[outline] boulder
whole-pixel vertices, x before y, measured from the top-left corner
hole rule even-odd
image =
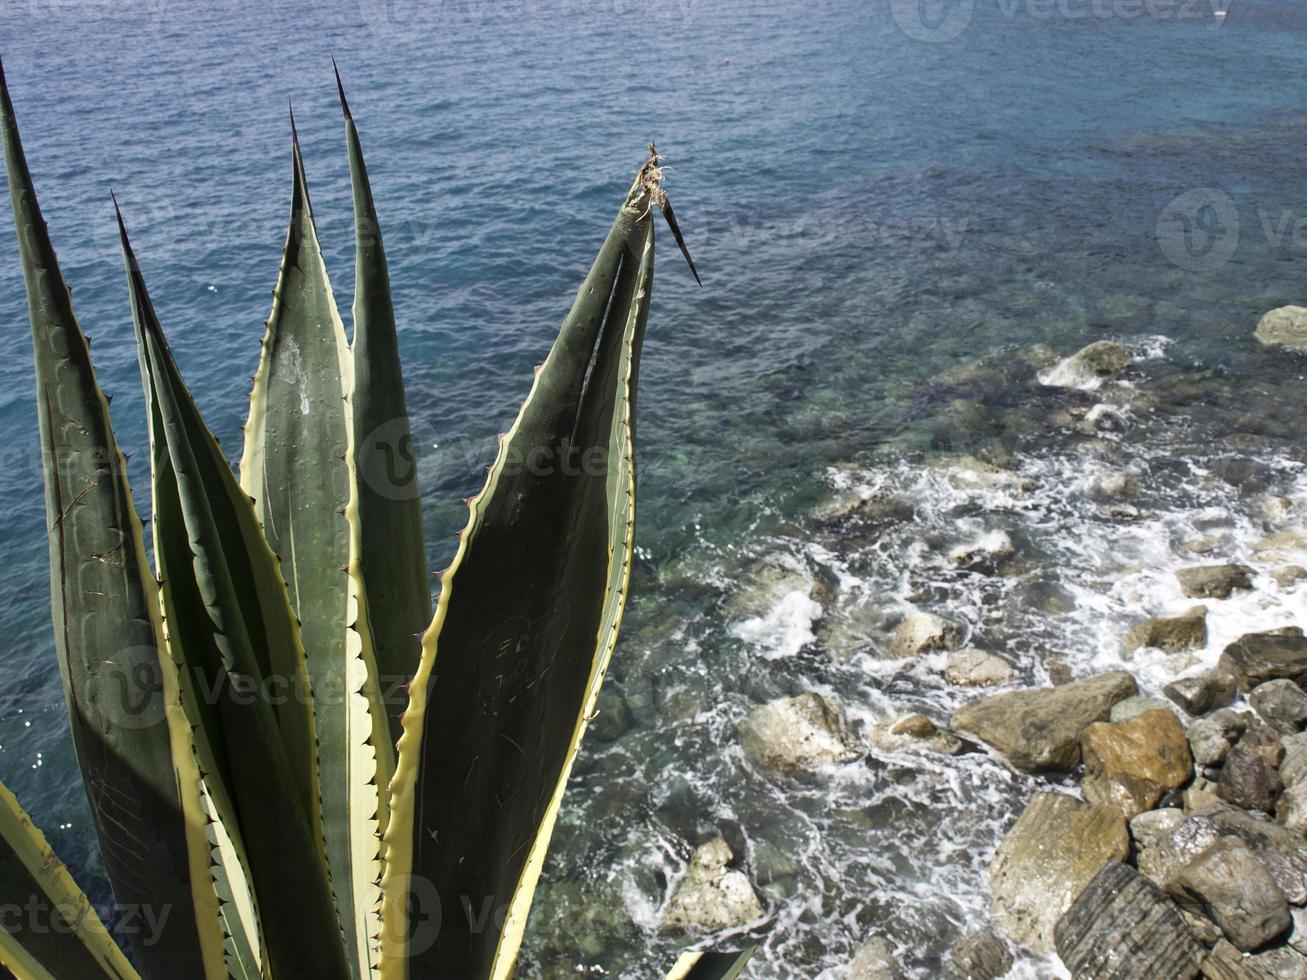
[[[1218,564],[1188,568],[1177,571],[1176,575],[1185,596],[1195,598],[1227,599],[1235,590],[1252,590],[1254,571],[1247,566],[1239,564]]]
[[[1217,783],[1217,794],[1227,802],[1246,809],[1270,813],[1284,787],[1277,772],[1256,753],[1237,744],[1227,755]]]
[[[1115,379],[1133,363],[1133,355],[1127,348],[1114,342],[1105,340],[1092,343],[1038,375],[1039,382],[1044,386],[1090,390],[1098,388],[1105,381]]]
[[[1307,719],[1307,693],[1293,681],[1286,679],[1278,679],[1263,683],[1252,689],[1248,696],[1249,703],[1262,719],[1278,732],[1285,734],[1293,734],[1301,731]]]
[[[1131,836],[1139,850],[1155,846],[1167,837],[1185,821],[1185,813],[1181,810],[1174,807],[1143,812],[1130,819],[1129,826]]]
[[[1290,910],[1293,923],[1287,939],[1287,944],[1299,953],[1307,953],[1307,909],[1294,907]]]
[[[1237,837],[1251,848],[1275,881],[1290,904],[1307,904],[1307,841],[1261,814],[1250,813],[1221,802],[1193,813],[1168,837],[1139,854],[1139,870],[1164,889],[1181,867],[1223,836]]]
[[[634,726],[634,718],[628,703],[621,692],[611,687],[606,687],[601,691],[596,704],[596,715],[586,730],[601,741],[614,742]]]
[[[1153,709],[1121,724],[1097,723],[1089,725],[1081,735],[1081,747],[1085,770],[1082,789],[1087,800],[1100,805],[1117,807],[1129,819],[1155,806],[1165,794],[1186,784],[1193,776],[1192,761],[1185,730],[1170,709]]]
[[[1014,956],[1008,945],[992,928],[986,927],[970,934],[952,948],[946,962],[946,976],[952,980],[997,980],[1007,974],[1014,962]]]
[[[1286,946],[1251,955],[1243,953],[1230,942],[1221,940],[1204,961],[1202,967],[1202,975],[1209,980],[1307,980],[1307,957]]]
[[[993,654],[972,648],[953,652],[949,655],[944,674],[946,681],[951,685],[976,687],[1003,686],[1011,682],[1013,675],[1012,667],[1001,658]]]
[[[1214,708],[1226,705],[1233,701],[1238,691],[1237,677],[1225,669],[1218,668],[1195,675],[1180,678],[1164,687],[1163,693],[1188,713],[1195,716],[1204,714]]]
[[[1232,745],[1247,729],[1247,719],[1242,715],[1224,707],[1210,715],[1196,720],[1189,727],[1187,735],[1191,751],[1196,763],[1201,766],[1216,766],[1223,761]]]
[[[1292,922],[1285,896],[1260,860],[1243,841],[1235,837],[1225,836],[1220,838],[1181,868],[1168,884],[1168,891],[1180,901],[1198,908],[1220,927],[1225,938],[1244,952],[1260,948],[1287,931]]]
[[[1288,305],[1270,311],[1263,315],[1255,330],[1255,337],[1262,345],[1281,348],[1300,353],[1307,352],[1307,307]]]
[[[1292,786],[1302,782],[1307,775],[1307,732],[1283,738],[1282,743],[1285,753],[1278,767],[1278,771],[1285,786]]]
[[[1283,791],[1276,804],[1275,813],[1277,822],[1290,831],[1302,837],[1307,837],[1307,783],[1299,782]]]
[[[1125,822],[1118,810],[1085,803],[1065,794],[1047,792],[1036,794],[999,846],[989,866],[993,921],[1012,939],[1043,953],[1054,948],[1054,927],[1064,912],[1107,863],[1124,861],[1130,848]]]
[[[1206,615],[1207,607],[1196,606],[1177,616],[1149,618],[1131,628],[1127,634],[1124,643],[1125,652],[1129,654],[1146,647],[1155,648],[1174,653],[1204,647],[1207,641]]]
[[[1307,579],[1307,569],[1300,565],[1293,564],[1284,566],[1276,570],[1272,576],[1277,585],[1283,588],[1288,588],[1300,581]]]
[[[1248,727],[1236,743],[1236,747],[1241,747],[1256,754],[1269,766],[1276,769],[1281,765],[1286,751],[1281,734],[1273,728],[1253,715],[1248,715]]]
[[[1297,681],[1307,676],[1307,639],[1299,632],[1295,633],[1276,630],[1245,635],[1225,648],[1220,659],[1220,665],[1238,678],[1239,691],[1247,693],[1264,682],[1282,678]]]
[[[1204,952],[1189,930],[1174,902],[1130,866],[1113,862],[1104,867],[1059,920],[1055,928],[1056,952],[1073,977],[1097,980],[1137,980],[1142,977],[1187,980],[1197,975]]]
[[[1165,889],[1180,869],[1214,843],[1222,835],[1211,816],[1210,808],[1190,815],[1167,835],[1159,838],[1155,843],[1138,854],[1137,864],[1139,871],[1160,887]]]
[[[695,849],[685,876],[678,882],[663,912],[662,925],[667,930],[694,935],[706,934],[729,928],[740,928],[763,917],[764,911],[752,885],[744,873],[729,867],[733,855],[727,842],[719,837]]]
[[[872,740],[876,745],[889,750],[925,751],[948,755],[954,755],[961,751],[962,745],[960,740],[940,728],[923,713],[911,713],[900,718],[888,726],[879,726],[872,731]]]
[[[793,698],[779,699],[753,709],[740,724],[741,743],[747,758],[756,766],[771,772],[792,775],[810,772],[829,765],[851,762],[863,755],[863,748],[850,730],[842,707],[836,700],[825,698],[815,692],[808,692]]]
[[[1009,535],[1001,530],[991,530],[971,541],[959,545],[950,550],[948,554],[949,561],[956,567],[984,571],[994,571],[1004,562],[1016,555],[1016,549]]]
[[[1114,671],[1049,688],[1029,689],[992,695],[967,704],[953,714],[949,725],[954,731],[974,737],[996,749],[1016,768],[1026,771],[1054,770],[1069,772],[1080,762],[1079,736],[1091,723],[1108,720],[1113,705],[1138,693],[1135,679],[1125,671]]]
[[[1138,695],[1119,702],[1112,707],[1109,718],[1112,723],[1117,724],[1128,721],[1147,711],[1158,709],[1173,711],[1172,703],[1160,698]]]
[[[961,625],[931,613],[915,610],[905,615],[891,636],[888,648],[888,656],[897,659],[911,658],[927,653],[958,648],[964,638],[965,630]]]
[[[901,975],[893,958],[891,946],[884,937],[874,937],[866,942],[853,960],[844,976],[848,980],[897,980]]]

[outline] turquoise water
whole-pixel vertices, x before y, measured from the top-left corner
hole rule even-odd
[[[0,43],[36,181],[124,445],[144,489],[142,401],[108,194],[116,190],[179,360],[213,426],[235,454],[284,232],[290,169],[286,100],[293,97],[327,260],[343,304],[353,289],[348,184],[330,57],[339,61],[366,147],[391,261],[414,424],[420,436],[432,567],[444,565],[471,494],[651,137],[674,169],[667,186],[706,284],[699,290],[664,237],[641,392],[640,568],[613,682],[631,704],[637,725],[614,743],[590,742],[567,805],[523,966],[527,975],[653,976],[681,942],[657,932],[657,912],[693,844],[720,830],[737,842],[745,869],[768,890],[759,977],[834,972],[870,933],[888,935],[907,969],[930,976],[947,944],[983,917],[984,859],[1031,783],[974,754],[945,764],[878,755],[811,786],[780,786],[751,770],[735,748],[734,724],[753,703],[813,686],[841,696],[868,727],[892,704],[944,713],[958,699],[925,670],[890,670],[874,655],[895,615],[911,603],[963,618],[981,645],[1008,652],[1026,682],[1044,681],[1053,649],[1081,673],[1110,661],[1109,641],[1141,607],[1173,599],[1150,577],[1120,583],[1130,569],[1178,562],[1183,539],[1218,529],[1237,556],[1265,529],[1252,514],[1262,493],[1300,494],[1302,362],[1260,349],[1250,332],[1265,309],[1307,299],[1305,11],[1290,0],[1236,0],[1222,19],[1210,4],[998,0],[757,3],[680,0],[219,1],[201,6],[158,0],[17,0],[0,10]],[[26,315],[12,238],[0,250],[0,311],[15,345],[0,367],[0,423],[7,434],[0,477],[6,681],[0,688],[0,775],[27,804],[98,899],[105,894],[65,728],[52,649]],[[1070,397],[1041,389],[1015,355],[1040,343],[1063,355],[1106,336],[1140,351],[1130,417],[1091,433],[1055,421]],[[958,536],[999,525],[1014,535],[1029,564],[999,580],[950,573],[932,558]],[[888,526],[817,520],[813,513],[851,485],[904,494],[917,504],[914,520]],[[962,493],[941,473],[967,452],[1011,465],[1038,487],[1029,499]],[[1129,530],[1076,495],[1077,480],[1107,464],[1140,475],[1139,517]],[[821,625],[771,614],[807,581],[826,582]],[[1275,595],[1280,613],[1302,617],[1301,597]]]

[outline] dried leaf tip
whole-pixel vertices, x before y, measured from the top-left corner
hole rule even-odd
[[[337,86],[339,99],[343,115],[346,121],[352,121],[352,115],[346,97],[340,73],[334,57],[332,57],[332,65]]]
[[[637,183],[642,193],[647,196],[651,206],[657,204],[672,233],[677,245],[698,285],[702,288],[702,282],[684,240],[682,233],[667,195],[662,185],[665,174],[661,165],[663,158],[656,152],[655,141],[650,141],[648,149],[650,153],[637,178]]]

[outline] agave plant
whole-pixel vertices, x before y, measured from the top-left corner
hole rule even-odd
[[[0,786],[0,900],[45,910],[46,919],[0,928],[0,961],[22,978],[312,978],[316,980],[510,977],[565,786],[612,655],[628,590],[634,526],[634,408],[641,345],[649,309],[654,261],[653,207],[661,208],[683,250],[652,145],[477,496],[433,612],[415,467],[387,465],[412,453],[387,265],[357,130],[340,88],[353,193],[357,259],[352,341],[337,309],[318,240],[300,148],[292,126],[293,188],[289,231],[250,401],[238,477],[201,415],[169,346],[119,211],[119,226],[150,432],[152,566],[103,396],[42,218],[0,67],[0,126],[30,312],[48,522],[54,640],[77,755],[117,907],[153,911],[154,931],[133,933],[130,961],[11,793]],[[673,968],[673,978],[735,977],[749,954],[687,952]]]

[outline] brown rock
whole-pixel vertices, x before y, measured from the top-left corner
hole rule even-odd
[[[1204,961],[1202,967],[1202,975],[1210,980],[1307,980],[1307,958],[1287,947],[1282,947],[1257,954],[1244,954],[1228,941],[1221,940]]]
[[[914,610],[902,619],[891,636],[887,653],[889,657],[897,659],[911,658],[926,653],[957,648],[962,642],[965,632],[961,625],[933,614]]]
[[[1195,716],[1204,714],[1213,708],[1226,705],[1233,701],[1238,691],[1238,682],[1233,674],[1219,668],[1196,675],[1180,678],[1164,687],[1163,693],[1188,713]]]
[[[1182,569],[1176,573],[1183,592],[1188,597],[1222,599],[1228,598],[1234,590],[1250,590],[1253,586],[1253,570],[1247,566],[1238,564],[1219,564]]]
[[[1150,618],[1138,624],[1127,633],[1124,646],[1127,655],[1145,647],[1157,648],[1169,652],[1179,652],[1203,647],[1207,641],[1206,615],[1208,609],[1204,606],[1196,606],[1178,616]]]
[[[1251,810],[1271,813],[1279,795],[1284,788],[1276,770],[1269,766],[1260,756],[1238,744],[1228,753],[1217,783],[1217,793],[1226,802]]]
[[[1247,692],[1267,681],[1283,678],[1297,681],[1307,676],[1307,639],[1299,632],[1273,631],[1247,634],[1225,648],[1220,659],[1220,666],[1237,676],[1240,691]]]
[[[945,679],[951,685],[983,687],[990,686],[1001,686],[1011,683],[1013,670],[1007,662],[993,654],[978,649],[967,649],[950,653],[945,670]]]
[[[1193,776],[1192,761],[1185,730],[1171,710],[1153,709],[1121,724],[1097,723],[1088,726],[1082,734],[1081,743],[1085,772],[1082,788],[1086,799],[1099,805],[1116,807],[1129,819],[1155,806],[1165,793],[1185,785]]]

